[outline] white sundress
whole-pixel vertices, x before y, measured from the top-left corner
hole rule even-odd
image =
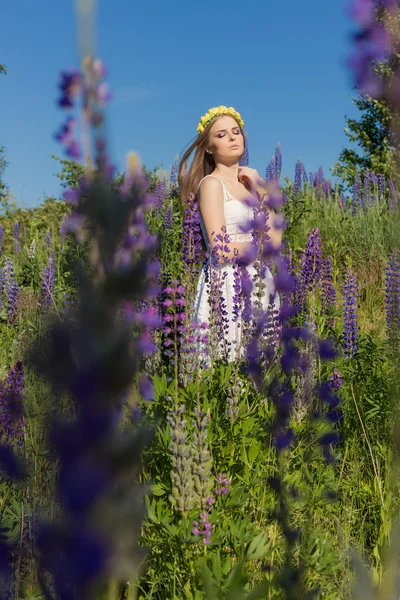
[[[247,324],[240,318],[234,320],[234,302],[235,290],[234,285],[235,279],[233,262],[220,265],[213,265],[206,259],[200,274],[197,285],[194,306],[194,315],[193,320],[198,323],[210,323],[210,308],[212,300],[210,285],[211,272],[217,272],[221,278],[221,290],[225,306],[225,325],[223,337],[225,343],[220,343],[217,355],[225,359],[229,362],[243,358],[242,336]],[[246,226],[254,217],[254,209],[233,197],[219,178],[213,175],[208,175],[200,181],[199,186],[206,177],[214,177],[220,181],[223,187],[224,195],[224,210],[226,225],[226,232],[229,236],[229,242],[244,242],[253,240],[253,232],[244,233],[240,226]],[[275,290],[272,273],[266,265],[263,275],[263,288],[262,307],[263,311],[272,311],[274,316],[278,314],[280,303],[279,297]],[[200,215],[200,223],[202,234],[209,253],[210,246],[202,217]],[[246,268],[253,282],[257,274],[257,270],[251,262]],[[206,347],[201,343],[202,352],[205,356],[205,366],[210,367],[210,360]],[[251,293],[251,304],[253,305],[257,291],[253,285],[253,289]]]

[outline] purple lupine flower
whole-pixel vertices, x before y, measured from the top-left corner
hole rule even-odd
[[[378,194],[379,198],[383,198],[386,192],[386,180],[384,175],[382,174],[378,174]]]
[[[394,340],[398,337],[400,329],[400,252],[396,249],[390,254],[386,268],[385,294],[386,298],[386,319],[387,329],[390,339]]]
[[[332,266],[330,257],[326,257],[322,264],[321,275],[321,302],[322,314],[329,315],[336,304],[336,290],[333,281],[332,270]],[[329,326],[333,328],[334,320],[333,316],[329,321]]]
[[[278,180],[279,181],[281,175],[282,165],[282,154],[281,149],[280,142],[278,142],[275,152],[274,169],[274,179]]]
[[[156,199],[155,211],[156,215],[161,214],[163,205],[164,205],[164,201],[167,196],[167,183],[165,178],[157,179],[154,192]]]
[[[374,71],[372,67],[378,61],[385,60],[391,50],[391,37],[385,26],[381,21],[377,19],[376,13],[377,5],[373,0],[353,0],[350,8],[352,17],[357,21],[359,29],[353,36],[354,46],[353,51],[348,59],[347,63],[353,74],[355,86],[374,98],[379,100],[382,96],[384,82]],[[390,0],[385,0],[386,8]],[[396,5],[393,1],[390,8]]]
[[[51,306],[54,302],[55,278],[55,263],[54,256],[50,255],[46,266],[43,272],[42,278],[41,293],[41,299],[40,304],[42,313],[44,314],[48,312]]]
[[[20,225],[18,221],[17,220],[14,224],[14,250],[16,254],[20,253],[21,249],[20,238]]]
[[[209,544],[210,542],[212,527],[211,523],[209,521],[209,516],[207,512],[205,512],[200,514],[200,522],[194,521],[193,524],[192,535],[201,535],[203,538],[204,544]]]
[[[388,206],[389,210],[393,209],[397,206],[398,202],[398,195],[393,181],[390,178],[389,183],[389,192],[390,190]]]
[[[48,229],[46,233],[45,240],[46,244],[50,249],[52,242],[52,233],[50,229]]]
[[[61,127],[59,131],[55,135],[54,133],[54,138],[62,144],[68,157],[74,160],[80,160],[82,157],[82,153],[78,142],[75,137],[75,131],[77,126],[77,122],[75,118],[71,115],[67,117],[65,123]]]
[[[66,319],[70,319],[73,314],[75,307],[75,300],[72,298],[70,293],[66,293],[64,297],[63,304],[61,310],[61,318],[65,320]]]
[[[215,494],[218,496],[224,495],[228,493],[231,483],[231,482],[226,473],[223,473],[216,476],[217,484],[218,484],[216,488],[215,489]]]
[[[276,179],[275,166],[275,157],[272,157],[266,168],[266,178],[265,176],[266,181],[272,181]]]
[[[248,135],[244,136],[244,151],[239,162],[239,166],[248,166],[249,162],[248,142],[248,140],[247,136]]]
[[[3,301],[7,303],[8,325],[16,324],[16,322],[18,311],[19,291],[19,287],[15,277],[13,264],[11,257],[5,257],[3,270],[4,274],[3,295]]]
[[[173,225],[173,205],[172,207],[173,202],[171,199],[170,201],[164,215],[164,229],[172,229]]]
[[[350,267],[348,268],[344,282],[343,293],[344,321],[344,354],[345,358],[349,359],[355,356],[357,351],[357,342],[359,337],[357,313],[357,284],[355,275]]]
[[[301,260],[300,275],[301,284],[306,293],[314,289],[320,278],[322,259],[322,245],[319,228],[314,228],[308,235],[308,240],[307,245],[302,254]]]
[[[162,321],[164,325],[162,330],[164,338],[163,341],[163,353],[165,357],[169,359],[171,364],[174,365],[179,351],[182,335],[187,331],[186,322],[187,316],[185,312],[186,299],[185,298],[185,290],[178,280],[173,280],[171,286],[165,287],[162,293]]]
[[[355,175],[352,193],[352,212],[354,215],[361,204],[361,174],[359,169],[357,169]]]
[[[23,402],[23,378],[24,370],[21,362],[17,362],[9,372],[4,385],[0,383],[0,437],[4,437],[5,441],[16,445],[21,448],[24,446],[25,429],[24,425]]]
[[[370,178],[370,174],[367,170],[364,174],[363,186],[362,203],[363,208],[366,209],[370,206],[371,202]]]
[[[192,269],[203,262],[203,253],[202,236],[200,224],[200,214],[197,200],[195,196],[188,199],[184,213],[182,233],[182,253],[181,258],[183,263],[190,269]]]
[[[0,224],[0,256],[1,256],[3,248],[3,244],[4,232],[3,226],[4,225]]]
[[[176,155],[175,158],[174,162],[171,167],[170,176],[170,197],[171,197],[179,193],[178,182],[178,176],[179,166],[178,155]]]
[[[74,100],[81,92],[82,87],[83,83],[83,77],[81,73],[74,69],[73,70],[62,72],[61,77],[61,81],[59,85],[59,88],[61,92],[61,96],[58,101],[59,107],[66,109],[70,109],[74,107]]]
[[[294,183],[293,191],[294,195],[298,194],[301,188],[302,182],[302,173],[303,169],[302,168],[302,164],[300,158],[298,158],[295,168],[295,172]]]
[[[343,383],[343,381],[341,373],[337,367],[338,366],[334,365],[333,371],[329,376],[329,385],[334,389],[340,389]]]
[[[4,303],[6,299],[5,292],[5,272],[4,268],[1,268],[0,271],[0,311],[4,310],[3,309]]]
[[[315,187],[315,177],[313,173],[311,171],[308,178],[310,187]]]
[[[301,163],[301,176],[304,183],[308,183],[308,179],[307,174],[304,163]]]

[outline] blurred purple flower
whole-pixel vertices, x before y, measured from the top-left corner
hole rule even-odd
[[[61,92],[61,96],[58,102],[59,106],[65,109],[70,109],[74,107],[73,101],[81,92],[82,87],[83,83],[83,77],[81,73],[74,69],[73,70],[67,71],[62,72],[61,77],[61,81],[59,85],[59,88]]]

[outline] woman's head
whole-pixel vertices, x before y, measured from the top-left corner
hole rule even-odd
[[[178,176],[181,204],[184,208],[190,193],[196,194],[198,185],[202,178],[214,171],[216,164],[221,163],[228,166],[239,163],[244,151],[244,137],[242,127],[243,122],[239,114],[230,109],[224,114],[218,114],[210,119],[211,110],[206,116],[206,121],[204,125],[200,123],[198,127],[199,134],[183,156],[180,163]],[[195,153],[189,170],[186,174],[186,166],[190,156],[195,149]]]

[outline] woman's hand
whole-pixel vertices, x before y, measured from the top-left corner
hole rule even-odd
[[[238,180],[245,185],[246,181],[252,188],[256,190],[265,185],[265,181],[263,179],[258,173],[256,169],[248,167],[239,167]]]

